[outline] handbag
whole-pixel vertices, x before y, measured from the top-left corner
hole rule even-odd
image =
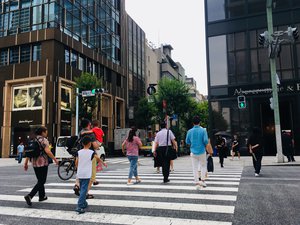
[[[207,158],[207,171],[209,172],[213,172],[214,170],[213,158],[210,156]]]
[[[167,131],[167,139],[166,154],[165,153],[166,158],[167,158],[171,160],[175,160],[177,157],[177,153],[173,148],[171,145],[171,149],[168,145],[169,139],[169,128]]]

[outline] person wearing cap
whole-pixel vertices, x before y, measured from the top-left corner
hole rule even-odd
[[[157,133],[154,141],[155,143],[154,151],[153,153],[161,163],[162,167],[163,177],[164,177],[163,182],[166,183],[170,182],[169,178],[170,168],[170,160],[168,156],[166,155],[168,148],[172,148],[172,144],[176,152],[178,151],[177,141],[176,143],[175,137],[172,131],[168,129],[166,129],[166,124],[164,121],[160,123],[161,130]]]

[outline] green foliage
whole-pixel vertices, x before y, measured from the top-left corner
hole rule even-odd
[[[147,98],[143,98],[138,102],[138,106],[136,110],[135,111],[135,123],[138,128],[139,128],[148,129],[146,128],[150,125],[153,125],[155,122],[156,121],[152,118],[156,115],[157,111],[155,107],[154,103],[150,103]]]
[[[199,103],[195,101],[195,100],[191,98],[188,103],[187,105],[189,109],[183,118],[184,127],[187,129],[185,130],[187,130],[193,127],[193,117],[195,116],[199,116],[201,120],[200,123],[201,126],[207,128],[208,126],[209,115],[208,102],[206,101]]]
[[[159,119],[162,120],[165,118],[165,114],[171,115],[176,114],[180,117],[181,117],[186,113],[187,107],[186,103],[187,103],[190,97],[189,96],[189,89],[186,84],[181,81],[169,79],[167,78],[163,78],[158,84],[158,88],[157,93],[155,96],[155,104],[159,114],[158,115]],[[166,112],[163,112],[163,100],[165,100],[167,104]]]
[[[87,90],[91,90],[95,88],[101,88],[102,84],[100,79],[95,75],[85,72],[83,72],[80,76],[80,77],[75,78],[75,88],[79,88],[79,92],[81,92]],[[80,99],[79,104],[80,104],[79,111],[79,118],[86,118],[92,120],[93,118],[93,113],[97,106],[97,97],[88,97],[82,98],[80,95]]]

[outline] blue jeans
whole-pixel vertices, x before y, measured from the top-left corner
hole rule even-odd
[[[19,153],[18,156],[18,163],[20,164],[22,162],[23,154],[24,153]]]
[[[80,185],[80,197],[79,195],[77,210],[80,209],[85,209],[88,205],[87,200],[86,202],[86,197],[88,189],[88,184],[89,186],[90,179],[79,179]]]
[[[137,166],[138,156],[128,156],[128,159],[130,163],[130,167],[128,179],[132,179],[133,176],[137,177],[138,175],[137,170]]]

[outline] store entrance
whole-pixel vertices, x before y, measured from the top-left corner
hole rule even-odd
[[[260,106],[261,118],[261,126],[263,134],[264,139],[264,143],[265,155],[276,155],[277,151],[276,148],[275,129],[274,116],[274,112],[270,107],[270,105],[266,103],[262,103]],[[293,134],[293,124],[292,107],[292,103],[289,101],[281,101],[280,104],[280,111],[281,129],[284,130],[291,130]]]

